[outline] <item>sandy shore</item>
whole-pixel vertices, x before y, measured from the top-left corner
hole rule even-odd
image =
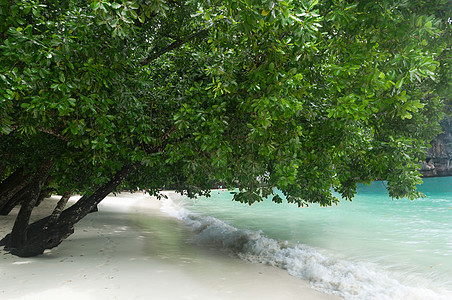
[[[286,271],[260,264],[254,264],[230,257],[224,253],[199,247],[191,243],[193,234],[180,223],[160,212],[160,201],[140,193],[123,193],[116,196],[108,196],[99,207],[99,212],[89,215],[76,226],[75,233],[58,247],[34,258],[17,258],[0,249],[0,299],[156,299],[338,299],[340,297],[324,294],[310,288],[307,282],[288,275]],[[7,234],[12,227],[17,208],[8,216],[0,216],[0,238]],[[51,198],[43,202],[31,219],[39,219],[41,214],[49,214],[58,198]]]

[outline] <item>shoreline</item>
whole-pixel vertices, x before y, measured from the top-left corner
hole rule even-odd
[[[90,214],[76,225],[74,234],[64,241],[56,248],[48,250],[41,256],[30,258],[20,258],[9,254],[1,249],[0,279],[2,283],[0,290],[0,298],[15,299],[60,299],[63,292],[66,299],[276,299],[342,299],[338,296],[325,294],[311,288],[308,282],[291,276],[284,270],[231,257],[220,251],[208,249],[192,244],[193,233],[180,222],[160,211],[161,204],[156,198],[139,192],[131,194],[122,192],[116,196],[110,195],[99,204],[99,212]],[[58,198],[53,197],[44,201],[33,213],[32,221],[51,211]],[[0,217],[0,238],[10,232],[18,208],[9,215]]]

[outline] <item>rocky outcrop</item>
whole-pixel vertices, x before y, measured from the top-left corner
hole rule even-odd
[[[420,171],[422,175],[426,177],[445,176],[452,176],[452,118],[447,118],[441,123],[444,132],[436,137],[431,143],[432,147],[428,149],[427,154],[426,161],[424,162]]]

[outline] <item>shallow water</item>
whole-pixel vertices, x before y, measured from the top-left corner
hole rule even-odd
[[[291,275],[308,280],[317,289],[342,296],[349,299],[452,299],[452,177],[427,178],[419,188],[427,197],[413,201],[405,200],[392,200],[388,196],[383,182],[375,182],[368,186],[360,186],[353,202],[342,201],[338,206],[323,208],[313,205],[308,208],[300,208],[288,203],[278,204],[267,201],[250,206],[231,201],[233,195],[227,191],[214,191],[211,198],[188,199],[171,195],[172,202],[166,201],[164,207],[165,211],[182,220],[195,232],[198,243],[228,250],[232,254],[247,260],[276,266],[287,270]]]

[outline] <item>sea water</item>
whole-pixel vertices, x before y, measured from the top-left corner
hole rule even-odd
[[[286,203],[276,204],[268,200],[249,206],[232,201],[233,194],[226,190],[214,190],[210,198],[189,199],[172,194],[163,203],[163,210],[169,214],[180,219],[196,233],[196,243],[228,252],[232,255],[249,261],[267,264],[287,270],[293,276],[308,280],[313,287],[324,292],[339,295],[347,299],[452,299],[452,177],[424,178],[424,184],[418,187],[427,197],[412,201],[405,199],[396,200],[389,197],[384,182],[375,182],[368,186],[359,186],[357,195],[352,202],[342,200],[339,205],[325,208],[314,204],[307,208],[299,208],[295,205]]]

